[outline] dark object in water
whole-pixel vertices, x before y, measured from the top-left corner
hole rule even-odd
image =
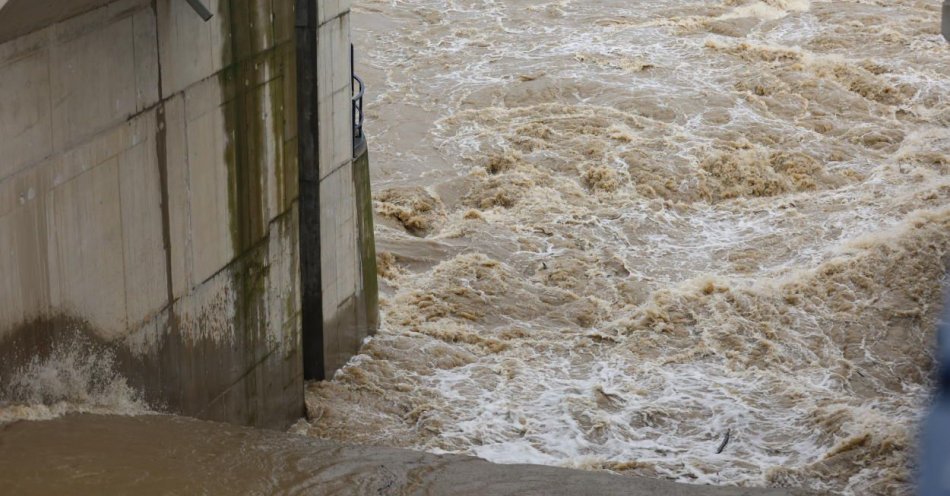
[[[937,353],[937,389],[931,411],[922,428],[920,458],[920,476],[917,495],[922,496],[943,496],[950,495],[950,297],[945,297],[943,313],[937,329],[938,346]],[[947,10],[947,2],[944,6],[945,15]],[[947,17],[944,18],[946,30]]]
[[[944,0],[942,12],[942,33],[945,39],[950,43],[950,0]]]
[[[722,442],[718,448],[716,452],[717,454],[721,454],[728,443],[729,443],[731,435],[731,429],[727,429],[727,430],[724,437]]]

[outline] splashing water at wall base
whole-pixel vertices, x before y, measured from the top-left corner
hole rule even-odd
[[[46,356],[35,356],[29,363],[1,381],[0,424],[21,420],[47,420],[71,413],[89,413],[137,415],[149,412],[139,392],[130,387],[125,378],[115,372],[113,352],[80,337],[76,337],[70,340],[57,342]]]

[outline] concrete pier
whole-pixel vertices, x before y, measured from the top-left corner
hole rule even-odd
[[[30,361],[54,359],[54,350],[82,342],[115,354],[115,367],[153,406],[189,416],[281,428],[303,415],[304,343],[319,341],[320,378],[344,363],[374,326],[375,315],[366,315],[375,261],[366,259],[358,191],[369,190],[353,167],[348,0],[203,0],[214,16],[206,23],[185,0],[0,0],[0,384],[8,384]],[[309,127],[301,128],[299,93],[313,95]],[[299,22],[299,4],[312,8],[314,23]],[[313,28],[314,38],[298,40],[300,26]],[[314,74],[312,81],[298,78],[301,66]],[[319,319],[310,318],[315,298],[320,308]],[[316,228],[318,242],[300,235]],[[0,400],[18,400],[0,387]],[[305,272],[316,261],[322,270]]]

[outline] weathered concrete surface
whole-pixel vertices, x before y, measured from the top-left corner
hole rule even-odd
[[[206,0],[216,17],[205,24],[183,0],[120,0],[109,3],[88,0],[10,1],[0,6],[0,36],[18,35],[25,28],[37,28],[0,44],[0,275],[0,385],[7,384],[27,360],[56,360],[50,354],[55,343],[68,343],[80,336],[115,351],[119,369],[151,404],[189,415],[264,426],[285,426],[303,413],[297,185],[296,67],[293,0]]]
[[[50,360],[54,346],[80,338],[115,351],[119,369],[152,405],[188,415],[265,426],[283,426],[303,414],[303,340],[317,340],[320,379],[342,366],[377,324],[369,174],[353,165],[348,0],[205,0],[215,18],[206,23],[182,0],[0,0],[0,56],[0,275],[0,380],[8,381],[30,360]],[[298,139],[298,66],[301,62],[316,69],[306,89],[314,98],[312,128],[306,129],[309,145]],[[295,3],[313,6],[312,58],[300,60],[300,45],[295,33]],[[316,320],[304,323],[300,266],[312,257],[319,268],[307,286],[315,287]],[[314,204],[304,212],[299,205],[301,184]],[[300,226],[314,226],[313,242],[300,236]],[[298,165],[299,150],[310,150],[305,166]]]
[[[113,0],[0,0],[0,43],[48,25],[107,4]]]
[[[364,329],[371,334],[378,329],[379,323],[378,279],[376,255],[373,200],[369,164],[369,151],[364,137],[354,152],[354,182],[356,186],[356,195],[358,222],[358,241],[360,249],[362,279],[358,302],[360,319],[358,323],[358,329]]]
[[[273,494],[358,495],[552,495],[705,496],[786,496],[807,494],[798,490],[737,488],[683,485],[665,481],[531,465],[495,465],[475,458],[460,456],[439,456],[395,449],[341,446],[309,438],[172,417],[105,417],[82,415],[41,422],[21,422],[0,427],[0,487],[16,495],[69,494]]]

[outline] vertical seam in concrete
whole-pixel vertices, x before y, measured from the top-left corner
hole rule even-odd
[[[56,143],[54,142],[53,105],[53,80],[52,76],[53,54],[53,27],[48,27],[47,32],[46,50],[47,52],[47,79],[48,89],[47,93],[48,99],[48,109],[50,122],[49,127],[49,135],[50,143],[49,154],[44,159],[56,155]]]
[[[175,312],[171,243],[169,179],[167,153],[167,129],[165,115],[165,98],[163,84],[163,74],[161,54],[161,39],[160,16],[157,4],[159,0],[152,0],[152,7],[155,19],[156,67],[157,85],[156,128],[155,140],[156,144],[156,161],[158,166],[161,201],[162,229],[163,245],[165,251],[167,306],[168,313],[166,343],[170,342],[176,338],[180,339],[180,324]],[[181,382],[182,362],[173,359],[169,365],[163,358],[157,372],[161,376],[168,375],[178,381],[177,390],[173,389],[162,395],[163,400],[167,402],[175,395],[174,403],[181,409],[184,395]],[[161,388],[168,388],[167,378],[160,378],[157,383],[162,384]],[[165,367],[176,370],[164,370]]]
[[[169,188],[167,152],[167,136],[165,114],[165,106],[162,77],[161,51],[159,23],[159,15],[157,5],[157,0],[152,0],[152,8],[155,16],[157,80],[158,104],[156,110],[156,132],[155,136],[156,148],[156,157],[160,178],[160,186],[163,246],[165,251],[166,286],[169,316],[169,322],[173,329],[176,325],[174,314],[174,294],[171,246]]]
[[[183,229],[184,234],[182,255],[184,264],[183,274],[184,294],[190,294],[196,285],[194,281],[194,250],[192,216],[192,205],[193,205],[190,149],[191,145],[188,133],[190,124],[186,111],[182,117],[182,131],[183,137],[182,144],[183,148],[184,166],[182,173],[184,182],[185,208],[186,215],[183,216],[182,221],[185,225]],[[216,134],[212,136],[214,150],[219,150],[218,136]],[[187,103],[184,90],[180,94],[182,108]]]
[[[115,178],[118,195],[119,211],[119,223],[120,241],[122,256],[122,277],[123,299],[123,304],[125,319],[125,327],[129,327],[133,324],[129,320],[128,297],[129,290],[127,281],[128,273],[128,268],[126,262],[126,236],[124,230],[125,229],[124,216],[125,208],[123,208],[122,195],[121,169],[122,165],[122,152],[115,157],[116,165],[116,174]],[[130,126],[128,123],[124,125]]]
[[[136,41],[137,35],[135,18],[136,12],[133,12],[130,16],[130,21],[132,25],[131,43],[132,47],[133,73],[133,81],[135,100],[135,111],[128,117],[127,121],[131,121],[134,117],[144,110],[144,108],[140,108],[140,95],[139,80],[137,72],[139,67],[139,61],[137,60]]]
[[[54,200],[53,192],[54,188],[52,178],[49,177],[49,190],[44,193],[43,204],[43,214],[46,220],[45,224],[46,232],[42,233],[45,238],[45,255],[44,260],[47,282],[46,311],[51,313],[53,308],[53,272],[50,266],[50,258],[57,255],[50,252],[51,246],[58,248],[58,243],[51,243],[51,230],[53,211],[52,205]],[[52,26],[46,30],[47,72],[47,92],[49,119],[49,134],[50,144],[48,158],[56,155],[56,145],[54,141],[53,104],[53,80],[52,76],[53,54],[53,43]],[[56,269],[61,266],[57,260]],[[61,289],[56,292],[61,294]]]

